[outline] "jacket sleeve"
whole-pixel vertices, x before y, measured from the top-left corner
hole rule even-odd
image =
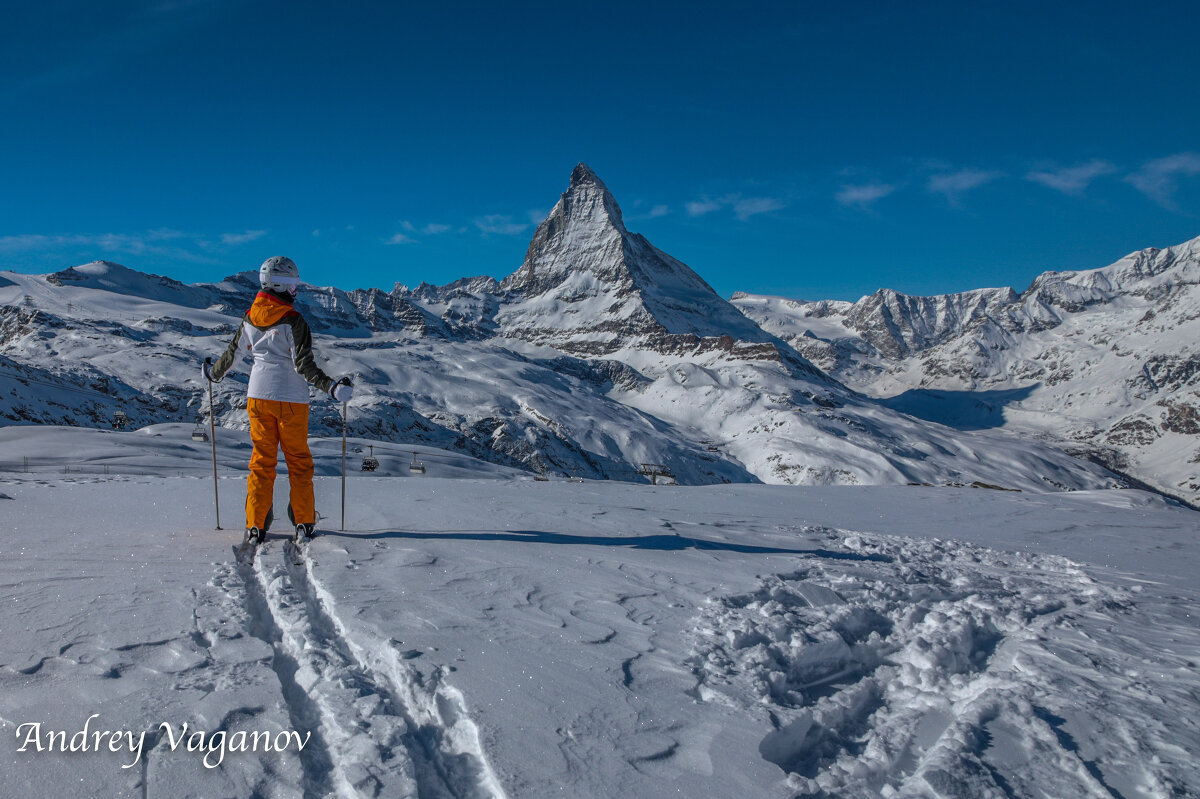
[[[211,369],[211,373],[214,381],[220,381],[232,366],[237,356],[237,347],[244,330],[245,316],[242,321],[238,326],[236,333],[226,349]]]
[[[294,347],[294,358],[296,371],[307,381],[323,392],[328,393],[335,381],[316,365],[312,344],[312,336],[310,328],[302,315],[297,314],[293,317],[289,317],[292,328]]]

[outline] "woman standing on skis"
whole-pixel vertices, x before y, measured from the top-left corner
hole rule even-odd
[[[313,484],[314,465],[308,444],[309,382],[338,402],[349,402],[354,392],[348,376],[336,381],[315,365],[310,328],[302,315],[293,307],[300,282],[297,265],[288,257],[276,256],[267,259],[258,270],[261,289],[227,348],[215,364],[207,358],[202,368],[205,379],[218,383],[230,369],[240,352],[254,358],[247,393],[253,451],[249,464],[247,491],[245,544],[256,545],[262,542],[272,504],[278,449],[282,447],[287,464],[290,487],[290,507],[294,516],[296,541],[311,537],[316,518]]]

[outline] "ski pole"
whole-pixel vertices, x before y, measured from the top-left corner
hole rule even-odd
[[[348,402],[343,402],[343,415],[341,477],[341,489],[342,511],[340,531],[344,532],[345,528],[346,467],[346,443]]]
[[[215,411],[212,382],[211,379],[208,383],[210,403],[210,438],[212,451],[214,489],[214,498],[216,517],[216,529],[221,530],[219,515],[219,499],[215,431]],[[206,364],[212,364],[211,358],[206,358]]]

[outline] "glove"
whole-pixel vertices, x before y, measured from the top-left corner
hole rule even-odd
[[[343,377],[330,388],[330,395],[335,401],[345,403],[350,401],[353,396],[353,386],[349,377]]]
[[[212,359],[207,357],[202,365],[202,374],[205,379],[210,382],[218,382],[213,377],[211,373]]]

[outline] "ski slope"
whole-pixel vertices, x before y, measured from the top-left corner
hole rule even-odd
[[[0,777],[9,796],[520,797],[794,797],[1179,797],[1200,795],[1200,632],[1196,624],[1197,513],[1135,490],[1038,494],[942,487],[651,486],[616,482],[533,481],[527,474],[464,458],[440,477],[430,448],[427,475],[350,473],[345,532],[340,532],[340,441],[318,441],[317,505],[329,517],[302,564],[285,558],[279,529],[248,569],[234,563],[244,501],[243,452],[224,430],[220,487],[222,532],[214,529],[208,445],[176,442],[187,425],[124,434],[32,427],[0,429],[0,461],[13,462],[32,439],[100,464],[124,456],[129,466],[180,463],[158,474],[0,472]],[[142,751],[20,752],[19,725],[36,722],[71,734],[89,728],[146,734]],[[171,750],[185,722],[192,731],[307,735],[307,745],[266,753]],[[287,482],[279,479],[275,502],[286,503]]]

